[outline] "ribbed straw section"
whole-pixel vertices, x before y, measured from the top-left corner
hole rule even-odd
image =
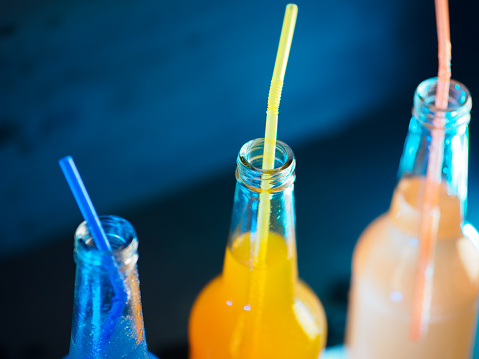
[[[270,87],[270,89],[268,99],[268,106],[267,113],[270,112],[276,115],[278,115],[279,111],[279,107],[280,103],[283,84],[284,83],[280,80],[272,80]]]

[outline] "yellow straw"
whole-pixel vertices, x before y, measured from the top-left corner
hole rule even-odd
[[[275,154],[278,113],[284,77],[289,56],[290,49],[296,21],[298,8],[295,4],[288,4],[286,8],[280,40],[268,99],[268,104],[264,144],[263,162],[262,167],[263,171],[274,169]],[[264,173],[261,188],[258,218],[258,227],[257,231],[259,235],[255,242],[254,255],[254,261],[256,265],[263,265],[265,260],[268,236],[270,223],[269,222],[271,210],[270,205],[270,199],[268,191],[269,186],[266,180],[270,177]]]

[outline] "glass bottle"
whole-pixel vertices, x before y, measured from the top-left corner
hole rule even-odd
[[[298,278],[295,236],[294,186],[295,174],[295,160],[292,150],[283,142],[277,141],[275,157],[275,170],[261,170],[264,139],[257,139],[244,144],[237,159],[236,186],[231,226],[222,274],[211,281],[198,296],[191,313],[189,325],[190,359],[240,359],[288,358],[317,359],[326,341],[326,323],[323,307],[311,289]],[[258,243],[258,222],[260,198],[264,201],[265,195],[270,204],[269,229],[266,242]],[[264,260],[260,262],[255,258],[254,249],[259,244],[264,245]]]
[[[389,210],[370,224],[361,235],[354,251],[352,266],[352,284],[350,298],[347,337],[351,359],[404,359],[465,359],[470,357],[474,337],[479,289],[479,236],[475,228],[465,221],[467,192],[468,148],[468,127],[472,102],[467,88],[460,83],[451,80],[448,110],[440,110],[434,107],[437,77],[422,82],[415,91],[413,112],[399,168],[398,181]],[[425,335],[417,341],[412,341],[409,335],[414,288],[418,261],[420,216],[427,165],[430,155],[432,131],[441,131],[444,136],[442,170],[438,208],[439,217],[436,246],[433,256],[432,296]],[[442,119],[442,124],[438,127],[434,120],[435,116]]]
[[[150,359],[156,357],[147,351],[147,346],[145,337],[137,267],[138,253],[138,242],[134,228],[128,221],[116,216],[101,216],[100,220],[112,248],[111,252],[97,250],[85,221],[81,223],[75,232],[74,249],[74,258],[77,265],[70,349],[68,359],[99,359],[103,358]],[[112,285],[112,280],[117,280],[120,288],[124,288],[126,293],[126,302],[117,300],[118,296]],[[119,304],[118,315],[112,315]],[[112,330],[107,330],[109,322]]]

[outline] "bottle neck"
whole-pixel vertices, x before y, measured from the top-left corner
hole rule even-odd
[[[433,151],[439,150],[442,158],[439,197],[439,206],[440,216],[438,237],[447,237],[457,230],[463,223],[466,211],[467,190],[468,152],[468,127],[472,102],[467,88],[462,84],[451,80],[448,109],[442,110],[434,107],[437,79],[427,79],[419,85],[414,96],[414,105],[398,173],[399,183],[396,189],[391,208],[393,218],[399,218],[402,222],[407,216],[409,222],[418,222],[420,208],[424,193],[425,179]],[[433,149],[433,137],[441,139],[440,146]],[[411,228],[416,228],[416,225],[407,225]]]
[[[264,139],[257,139],[244,144],[238,156],[236,173],[237,183],[235,191],[233,211],[228,248],[238,261],[252,269],[258,266],[272,266],[276,261],[296,259],[295,237],[295,220],[294,199],[295,161],[293,152],[284,142],[277,141],[275,153],[275,168],[271,170],[262,170],[262,164]],[[264,261],[260,262],[255,257],[255,248],[265,251]],[[266,241],[261,238],[262,233],[266,233]],[[260,248],[264,243],[264,248]]]
[[[147,358],[138,276],[136,263],[138,258],[137,250],[138,244],[135,231],[129,222],[119,217],[113,216],[100,217],[101,222],[111,246],[111,251],[99,251],[95,246],[85,221],[78,228],[75,235],[75,246],[74,257],[77,265],[76,274],[70,353],[69,359],[104,358],[120,357],[129,358]]]

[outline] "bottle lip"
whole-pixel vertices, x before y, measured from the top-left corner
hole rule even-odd
[[[414,99],[413,116],[424,123],[431,128],[443,128],[454,127],[468,123],[470,119],[470,113],[472,106],[472,100],[469,91],[465,85],[455,80],[450,81],[448,106],[446,110],[435,107],[435,102],[437,83],[437,77],[433,77],[422,81],[418,86],[415,92]]]
[[[281,190],[292,184],[295,179],[294,173],[296,162],[293,151],[288,145],[281,141],[276,141],[275,154],[275,168],[271,170],[265,170],[261,169],[264,149],[264,138],[258,138],[245,143],[242,147],[238,155],[237,162],[237,169],[236,174],[237,180],[247,185],[251,189],[259,192],[267,188],[268,191],[275,190]]]
[[[74,258],[77,263],[89,264],[93,266],[101,266],[106,262],[111,262],[112,257],[118,265],[128,265],[136,263],[138,256],[137,252],[138,242],[136,233],[130,222],[118,216],[112,215],[99,216],[100,222],[104,230],[111,247],[111,251],[106,251],[100,250],[96,247],[92,238],[86,222],[84,221],[79,225],[75,232],[74,241]]]

